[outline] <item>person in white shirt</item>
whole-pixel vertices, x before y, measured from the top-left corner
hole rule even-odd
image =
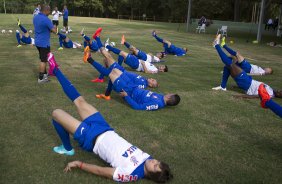
[[[54,26],[58,27],[59,23],[59,18],[62,14],[60,11],[59,12],[57,7],[55,7],[53,12],[52,13],[53,17],[52,22]]]
[[[48,56],[49,70],[49,75],[55,75],[62,87],[67,97],[74,103],[80,116],[81,120],[75,118],[66,112],[60,109],[54,110],[52,114],[53,124],[62,142],[62,145],[54,147],[53,151],[59,154],[63,154],[71,156],[75,154],[70,142],[69,134],[72,134],[75,140],[77,140],[81,148],[86,151],[92,152],[111,165],[108,167],[103,167],[92,164],[85,163],[81,161],[73,161],[68,163],[64,171],[67,172],[74,168],[78,168],[87,172],[100,176],[111,179],[118,182],[127,182],[134,181],[145,178],[152,180],[158,183],[163,183],[168,181],[173,178],[169,166],[165,163],[152,158],[150,155],[144,152],[121,137],[110,126],[98,111],[97,109],[88,103],[86,101],[59,69],[53,54],[49,52]]]
[[[273,26],[273,21],[270,17],[270,20],[269,18],[265,26],[265,31],[267,29],[268,31],[270,27],[271,29]]]
[[[34,11],[33,14],[33,16],[35,16],[40,13],[41,7],[40,3],[39,5],[38,3],[37,6]]]

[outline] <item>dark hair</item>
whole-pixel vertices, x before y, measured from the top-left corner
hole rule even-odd
[[[168,68],[167,65],[165,65],[164,72],[168,72]]]
[[[274,90],[273,93],[274,91],[274,96],[278,98],[282,98],[282,90]]]
[[[147,174],[147,178],[157,183],[164,183],[172,179],[173,177],[173,176],[169,167],[168,164],[164,163],[165,162],[160,162],[160,167],[161,171],[159,172],[148,172]]]
[[[41,6],[41,11],[44,12],[42,11],[50,10],[50,6],[46,4],[44,4]]]
[[[178,105],[178,104],[180,101],[180,96],[177,94],[173,94],[175,95],[170,96],[167,102],[165,103],[169,106],[174,106]]]

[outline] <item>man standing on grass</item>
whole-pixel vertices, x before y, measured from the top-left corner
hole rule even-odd
[[[33,18],[34,29],[35,35],[35,45],[37,48],[39,53],[39,57],[41,61],[39,65],[39,70],[38,83],[44,83],[49,82],[47,73],[46,68],[47,59],[47,55],[50,51],[50,32],[54,32],[55,33],[57,32],[56,27],[54,27],[51,21],[48,17],[50,13],[50,7],[47,5],[43,5],[39,14]]]
[[[34,11],[33,14],[33,16],[35,16],[39,14],[41,9],[41,5],[39,4],[37,4],[37,6]]]
[[[63,16],[63,25],[65,29],[67,35],[68,31],[68,13],[69,15],[68,10],[66,5],[64,5]]]
[[[53,12],[52,11],[53,18],[52,22],[54,26],[58,27],[59,23],[59,18],[62,14],[59,10],[58,12],[58,8],[56,6]]]

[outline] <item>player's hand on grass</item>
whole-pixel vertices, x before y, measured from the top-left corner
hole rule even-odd
[[[66,167],[65,166],[64,172],[68,172],[71,171],[72,168],[76,168],[80,166],[81,162],[82,161],[72,161],[74,162],[69,162]]]
[[[124,91],[120,92],[120,96],[123,97],[128,96],[128,94],[123,90]]]

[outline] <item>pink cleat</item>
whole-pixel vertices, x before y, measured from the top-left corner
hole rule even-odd
[[[48,73],[50,76],[54,76],[55,74],[54,73],[54,69],[57,69],[58,68],[58,64],[57,64],[53,54],[50,52],[50,54],[49,52],[47,56],[48,56],[49,69]]]
[[[91,80],[91,82],[96,83],[103,83],[104,81],[104,79],[101,79],[98,78]]]
[[[102,28],[100,26],[93,35],[93,37],[92,35],[93,39],[96,39],[96,37],[99,37],[101,32],[102,32]]]

